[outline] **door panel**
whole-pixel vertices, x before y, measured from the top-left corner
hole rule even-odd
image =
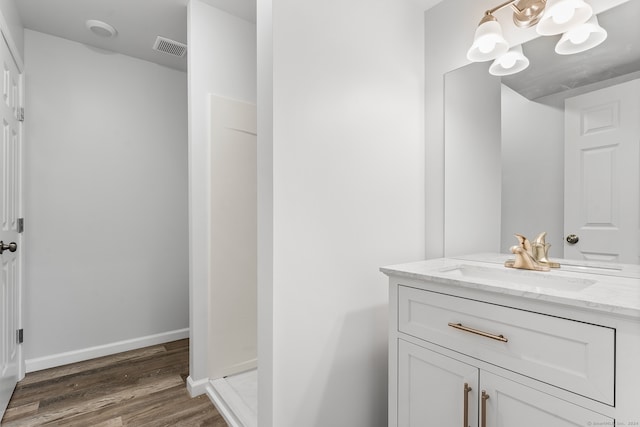
[[[468,413],[468,426],[477,427],[478,368],[423,348],[402,340],[398,340],[398,427],[421,427],[425,426],[458,427],[463,424],[464,406],[464,387],[465,383],[472,388],[468,395],[467,409]]]
[[[567,99],[565,106],[565,234],[578,234],[579,242],[573,245],[565,241],[564,258],[631,263],[640,263],[640,119],[640,79]]]
[[[21,246],[20,236],[17,229],[20,209],[21,169],[21,124],[18,119],[21,101],[21,76],[3,37],[0,43],[0,59],[2,75],[2,98],[0,102],[0,123],[2,127],[0,154],[0,238],[5,245],[14,242]],[[20,298],[21,294],[20,281],[20,264],[19,251],[13,252],[6,250],[0,255],[0,417],[4,412],[20,374],[20,349],[17,340],[17,331],[20,326]]]
[[[542,426],[565,427],[582,427],[592,425],[614,425],[612,419],[523,385],[488,372],[482,370],[480,387],[481,391],[485,391],[489,397],[486,401],[486,408],[485,412],[487,427],[538,427]],[[480,400],[480,417],[484,416],[482,400]]]

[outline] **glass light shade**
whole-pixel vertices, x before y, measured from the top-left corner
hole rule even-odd
[[[514,74],[526,69],[529,65],[529,60],[523,53],[521,45],[517,45],[501,56],[495,59],[489,69],[489,73],[496,76],[502,76]]]
[[[536,27],[537,33],[541,35],[553,35],[566,32],[575,27],[586,22],[593,15],[593,11],[590,5],[583,0],[547,0],[544,14]]]
[[[562,55],[574,54],[588,50],[601,44],[607,37],[607,31],[599,25],[596,15],[594,15],[585,23],[574,28],[563,34],[555,48],[555,52]]]
[[[497,20],[491,15],[485,16],[476,30],[473,43],[467,54],[467,59],[474,62],[479,62],[491,60],[507,52],[508,48],[508,44],[503,36],[501,27]]]

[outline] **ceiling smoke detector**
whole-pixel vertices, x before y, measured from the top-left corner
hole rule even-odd
[[[117,33],[117,30],[112,26],[102,21],[96,20],[86,20],[86,27],[95,34],[101,37],[108,38],[114,37]]]
[[[157,51],[169,54],[173,56],[179,57],[183,57],[187,50],[187,45],[164,37],[158,36],[154,44],[153,49]]]

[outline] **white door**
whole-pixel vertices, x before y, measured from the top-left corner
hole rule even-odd
[[[398,414],[397,427],[422,427],[426,426],[457,427],[463,424],[472,427],[477,427],[478,368],[402,340],[398,340]]]
[[[538,427],[542,426],[565,427],[581,427],[595,425],[610,426],[614,425],[614,420],[584,408],[499,376],[485,371],[481,371],[480,392],[480,424],[489,427]],[[482,395],[483,391],[489,398],[483,399]],[[486,424],[482,421],[484,417]]]
[[[0,59],[2,66],[3,89],[0,104],[0,116],[2,128],[2,144],[0,148],[0,239],[3,243],[3,249],[0,255],[0,418],[3,413],[21,373],[20,347],[17,341],[17,333],[20,323],[21,280],[20,267],[20,235],[18,231],[18,218],[20,213],[21,191],[21,124],[18,119],[21,104],[22,78],[14,61],[4,37],[0,37]]]
[[[640,80],[635,80],[567,99],[565,105],[565,245],[564,258],[629,263],[640,263]]]

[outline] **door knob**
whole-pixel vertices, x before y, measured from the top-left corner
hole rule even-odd
[[[570,234],[566,236],[566,241],[570,244],[575,244],[579,241],[579,237],[577,235],[573,234]]]
[[[5,250],[9,250],[11,252],[15,252],[17,249],[17,244],[14,242],[12,242],[8,244],[4,244],[4,242],[2,241],[0,241],[0,254],[2,254]]]

